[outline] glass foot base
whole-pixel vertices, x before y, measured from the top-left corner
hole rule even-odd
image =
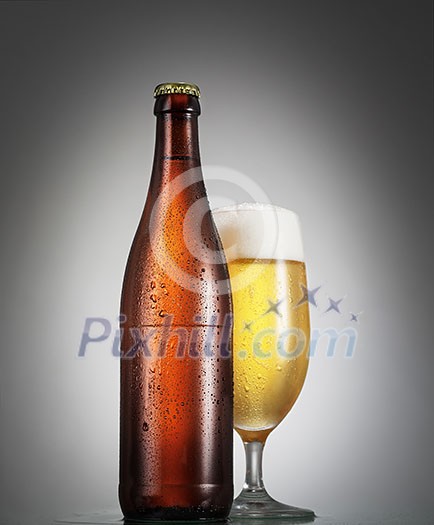
[[[242,519],[282,519],[282,521],[291,520],[291,523],[304,523],[314,521],[315,513],[311,510],[292,506],[281,503],[271,498],[265,490],[257,491],[253,491],[243,490],[239,496],[234,500],[230,516],[231,522],[236,522]]]

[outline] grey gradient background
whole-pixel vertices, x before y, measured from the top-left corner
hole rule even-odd
[[[92,346],[84,360],[76,357],[85,316],[116,317],[124,265],[147,190],[154,146],[153,87],[161,81],[190,80],[202,88],[201,150],[204,163],[237,169],[265,188],[273,203],[294,209],[301,217],[311,286],[321,285],[318,310],[311,311],[313,327],[347,326],[348,311],[363,311],[354,358],[315,356],[303,391],[293,411],[271,436],[265,451],[265,481],[274,497],[333,516],[362,512],[378,516],[415,508],[428,511],[433,493],[433,400],[432,271],[433,267],[432,114],[432,7],[429,1],[363,1],[171,2],[0,2],[1,276],[2,305],[0,506],[3,519],[87,512],[117,505],[118,407],[118,361],[110,356],[110,343]],[[322,314],[328,297],[344,297],[342,317]],[[240,439],[235,440],[236,489],[241,487],[244,464]]]

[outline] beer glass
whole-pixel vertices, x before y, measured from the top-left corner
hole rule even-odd
[[[262,455],[265,442],[269,434],[284,418],[294,404],[301,390],[307,373],[310,331],[306,273],[298,215],[289,210],[270,205],[255,203],[247,203],[215,210],[213,214],[222,242],[228,264],[233,300],[234,427],[243,441],[246,455],[246,479],[241,493],[234,501],[231,513],[231,518],[287,518],[308,519],[315,516],[311,510],[294,507],[278,502],[269,496],[262,481]]]

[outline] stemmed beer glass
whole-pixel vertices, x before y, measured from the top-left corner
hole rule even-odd
[[[233,343],[234,375],[234,426],[244,443],[246,458],[246,477],[242,492],[234,501],[231,513],[231,518],[289,518],[306,519],[315,517],[313,511],[283,504],[270,497],[265,488],[262,479],[262,455],[265,442],[269,434],[284,418],[294,404],[301,390],[307,373],[310,330],[306,275],[300,227],[297,215],[289,210],[266,204],[248,203],[214,210],[213,214],[225,251],[231,282],[234,316]]]

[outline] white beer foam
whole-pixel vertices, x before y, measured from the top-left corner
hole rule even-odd
[[[263,259],[274,259],[304,261],[304,254],[301,233],[300,222],[297,214],[287,209],[269,204],[253,203],[245,203],[237,205],[219,208],[212,211],[213,217],[220,235],[227,260],[231,261],[242,258]]]

